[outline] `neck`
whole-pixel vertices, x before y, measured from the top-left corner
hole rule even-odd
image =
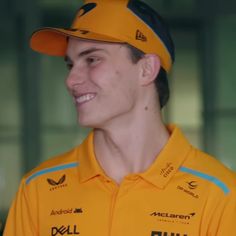
[[[116,124],[112,126],[95,129],[94,134],[94,139],[95,151],[98,161],[104,170],[106,174],[118,183],[120,183],[125,176],[129,174],[143,172],[151,165],[168,140],[169,136],[168,132],[161,120],[161,115],[146,109],[145,108],[146,115],[136,115],[132,122],[121,122],[121,124]]]

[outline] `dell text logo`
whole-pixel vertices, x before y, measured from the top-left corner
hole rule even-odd
[[[73,227],[68,225],[69,226],[53,227],[51,229],[51,236],[64,235],[76,235],[81,234],[77,231],[77,227],[75,224]]]
[[[158,231],[152,231],[151,234],[151,236],[189,236],[187,234],[173,233],[164,232]]]

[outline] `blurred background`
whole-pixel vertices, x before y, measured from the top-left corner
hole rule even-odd
[[[28,43],[31,33],[39,26],[69,27],[74,16],[82,1],[77,0],[0,0],[0,236],[11,201],[17,190],[21,176],[39,163],[53,156],[66,151],[81,142],[87,133],[87,129],[79,127],[76,122],[76,114],[71,100],[65,88],[64,83],[67,71],[62,58],[40,55],[30,50]],[[177,123],[189,138],[192,144],[215,156],[232,169],[236,171],[236,161],[235,157],[236,147],[236,18],[236,0],[145,0],[152,6],[168,21],[176,46],[176,63],[170,77],[171,98],[168,105],[163,112],[166,123]]]

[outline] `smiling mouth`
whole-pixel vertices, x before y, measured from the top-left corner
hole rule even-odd
[[[96,94],[92,93],[88,93],[90,94],[85,94],[80,96],[76,96],[75,99],[76,104],[81,105],[81,104],[91,101],[94,97],[95,99]]]

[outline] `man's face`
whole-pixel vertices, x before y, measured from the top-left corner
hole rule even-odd
[[[138,100],[139,86],[138,77],[140,73],[138,62],[137,64],[133,64],[130,58],[129,51],[126,46],[122,44],[100,43],[92,41],[87,41],[70,38],[69,41],[67,51],[66,62],[70,70],[66,82],[67,87],[74,100],[77,110],[79,123],[83,126],[99,128],[122,122],[131,122],[135,111]]]

